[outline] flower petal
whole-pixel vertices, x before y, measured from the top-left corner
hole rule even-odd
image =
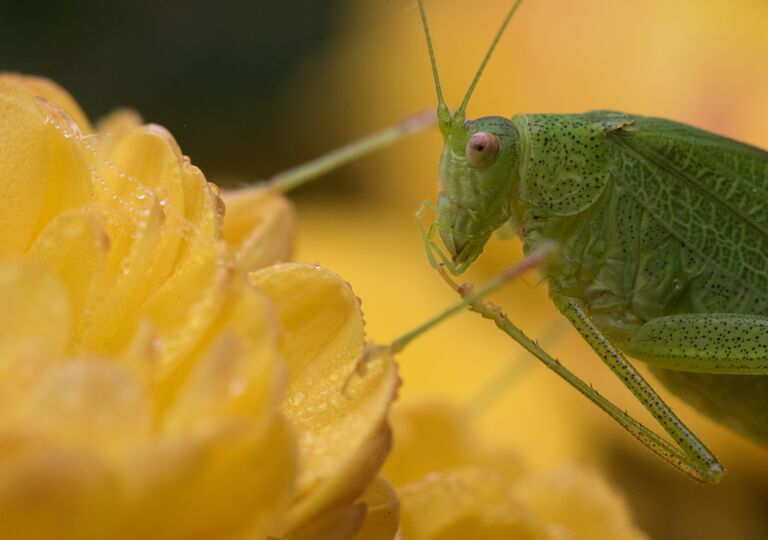
[[[293,437],[287,424],[279,415],[273,414],[269,423],[231,425],[228,431],[203,440],[186,438],[160,442],[146,451],[128,471],[133,475],[125,480],[134,499],[122,528],[120,539],[149,538],[164,539],[187,538],[266,538],[268,534],[283,530],[282,519],[289,502],[295,471],[295,455],[293,451]]]
[[[23,252],[34,236],[47,222],[64,209],[85,204],[91,200],[90,178],[71,131],[61,127],[61,121],[54,118],[60,112],[54,105],[42,103],[13,86],[0,82],[0,116],[5,124],[14,128],[0,130],[0,255]]]
[[[278,409],[283,387],[283,367],[278,352],[276,327],[269,304],[261,294],[233,276],[219,315],[187,362],[180,364],[159,390],[163,438],[186,442],[186,449],[180,449],[189,465],[181,470],[172,469],[165,485],[154,485],[152,475],[142,490],[148,500],[141,507],[156,506],[158,492],[176,502],[162,528],[175,535],[220,538],[241,530],[251,530],[255,537],[263,537],[268,530],[280,530],[283,525],[279,520],[284,514],[292,495],[296,460],[294,438]],[[173,461],[169,456],[159,462]]]
[[[54,219],[40,234],[30,249],[28,255],[29,259],[44,264],[53,271],[63,283],[71,303],[71,317],[73,321],[73,342],[67,341],[68,345],[76,350],[82,349],[83,336],[89,334],[85,326],[90,323],[90,315],[103,299],[105,294],[110,248],[114,246],[98,215],[85,212],[67,212]]]
[[[78,104],[68,91],[49,79],[44,77],[11,73],[0,73],[0,83],[6,83],[18,88],[27,94],[53,103],[63,109],[66,113],[77,125],[81,133],[90,134],[93,130],[87,117]]]
[[[480,440],[475,431],[474,418],[467,408],[447,401],[432,399],[399,401],[393,409],[391,421],[397,443],[383,468],[384,473],[397,487],[422,479],[434,472],[443,472],[469,465],[483,464],[503,473],[510,479],[520,477],[525,469],[521,457],[514,452],[489,445]]]
[[[308,522],[302,523],[300,527],[291,531],[289,540],[350,540],[364,521],[366,514],[366,508],[364,504],[352,504],[321,513]]]
[[[224,191],[222,196],[226,209],[226,216],[223,227],[223,237],[235,252],[238,263],[246,270],[256,270],[280,262],[286,262],[290,260],[295,233],[295,211],[290,201],[277,191],[263,187],[254,187],[245,189]]]
[[[150,435],[152,420],[148,397],[133,376],[111,362],[100,360],[76,361],[64,361],[47,367],[31,387],[27,389],[28,394],[17,417],[17,424],[27,432],[42,436],[65,448],[74,448],[86,453],[90,452],[117,462],[134,451]]]
[[[125,108],[120,108],[111,112],[97,122],[96,131],[102,134],[124,134],[132,131],[138,128],[144,123],[140,114],[136,110]]]
[[[248,286],[232,286],[224,301],[218,318],[202,339],[196,352],[192,354],[191,369],[180,369],[174,376],[174,387],[179,388],[173,395],[163,420],[164,432],[169,435],[195,434],[201,436],[208,436],[227,424],[227,420],[258,420],[265,412],[276,411],[284,386],[282,364],[278,350],[276,322],[272,319],[271,306],[259,292]],[[230,281],[238,283],[235,275]]]
[[[5,260],[0,265],[0,298],[4,299],[0,305],[0,431],[14,429],[21,411],[25,406],[32,388],[38,384],[46,369],[56,364],[71,338],[72,326],[69,300],[64,285],[42,265],[14,260]]]
[[[26,351],[43,356],[57,356],[63,353],[69,340],[72,329],[71,310],[68,295],[60,280],[51,272],[41,265],[17,260],[3,260],[0,264],[0,346],[0,358],[5,366],[20,361]]]
[[[359,500],[366,505],[367,509],[365,520],[352,540],[387,540],[395,538],[399,525],[399,499],[393,486],[382,476],[378,475],[368,487]]]
[[[467,538],[533,540],[551,539],[542,526],[536,523],[516,498],[504,476],[491,469],[472,467],[446,473],[434,473],[421,481],[401,488],[401,535],[404,540],[462,540]]]
[[[647,540],[648,537],[634,526],[626,505],[618,493],[609,486],[603,478],[593,471],[571,466],[560,470],[531,474],[515,485],[514,490],[519,499],[539,522],[546,523],[552,531],[568,531],[569,537],[593,540]]]
[[[281,348],[289,368],[288,387],[282,410],[298,434],[300,471],[294,505],[288,517],[288,523],[294,526],[308,520],[322,510],[350,502],[363,492],[366,486],[374,477],[389,449],[392,436],[385,421],[389,405],[395,395],[398,382],[395,364],[390,356],[378,356],[367,363],[362,371],[359,362],[365,343],[362,315],[358,301],[347,284],[334,274],[320,267],[293,263],[273,266],[250,274],[251,281],[266,293],[275,305],[284,330]]]
[[[51,446],[37,439],[11,434],[2,434],[0,438],[0,521],[3,525],[3,536],[17,540],[52,538],[67,540],[94,540],[107,537],[114,529],[117,512],[123,502],[117,479],[105,464],[88,455]]]

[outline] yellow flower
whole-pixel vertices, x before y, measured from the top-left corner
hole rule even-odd
[[[398,381],[391,358],[379,357],[363,374],[355,371],[365,339],[359,302],[345,282],[324,268],[298,264],[273,264],[289,257],[293,226],[292,208],[280,195],[258,189],[223,196],[182,153],[169,133],[157,125],[140,125],[134,114],[120,113],[102,122],[96,134],[71,96],[45,79],[6,75],[0,77],[0,341],[0,521],[6,538],[263,538],[269,535],[301,538],[304,530],[352,537],[364,518],[367,504],[384,508],[378,481],[357,501],[376,474],[390,446],[386,414]],[[349,517],[346,536],[322,527],[340,515]]]
[[[594,472],[575,466],[543,471],[529,468],[515,452],[490,446],[473,432],[470,419],[463,410],[442,402],[424,401],[396,408],[393,423],[397,444],[384,472],[397,484],[401,499],[401,540],[457,540],[466,538],[552,540],[640,540],[646,538],[632,523],[625,505],[618,495]]]

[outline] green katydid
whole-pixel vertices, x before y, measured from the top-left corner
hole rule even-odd
[[[606,111],[572,115],[518,115],[512,118],[488,117],[466,122],[465,112],[473,90],[503,32],[522,0],[517,0],[507,14],[458,109],[452,115],[442,96],[423,0],[418,0],[438,97],[437,117],[446,144],[440,163],[440,195],[436,208],[426,203],[417,214],[420,218],[430,207],[437,211],[436,221],[423,234],[429,260],[459,275],[476,260],[493,231],[510,224],[521,236],[528,259],[474,291],[456,286],[464,299],[383,348],[397,353],[414,338],[468,305],[486,317],[613,418],[640,441],[669,463],[700,481],[717,482],[725,472],[712,453],[686,427],[626,359],[623,352],[647,363],[663,384],[707,414],[760,442],[768,442],[768,424],[762,412],[768,408],[768,266],[768,213],[768,152],[674,122]],[[496,308],[481,299],[533,265],[540,265],[554,303],[607,365],[615,373],[675,441],[668,442],[595,391],[526,336]],[[331,168],[399,138],[425,124],[423,117],[415,123],[407,122],[274,180],[275,185],[285,191]],[[434,235],[438,234],[448,254],[438,246]]]
[[[443,98],[423,2],[418,0],[438,97],[438,120],[445,144],[439,168],[440,189],[435,221],[423,235],[430,260],[435,264],[435,253],[452,274],[460,274],[476,260],[493,231],[510,223],[522,239],[525,253],[538,255],[544,245],[549,254],[540,265],[554,303],[599,356],[674,439],[677,448],[620,410],[558,363],[489,304],[480,302],[488,287],[466,296],[465,300],[593,401],[659,456],[700,481],[717,482],[725,471],[708,449],[686,427],[626,359],[624,353],[647,363],[662,383],[703,412],[758,441],[768,442],[768,212],[768,152],[676,122],[607,111],[568,115],[517,115],[512,118],[488,117],[467,121],[464,115],[473,90],[503,32],[522,0],[517,0],[507,14],[458,109],[451,114]],[[442,251],[434,238],[437,232],[447,253]]]

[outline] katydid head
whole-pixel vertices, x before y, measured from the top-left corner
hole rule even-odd
[[[452,269],[457,274],[463,272],[480,254],[493,231],[505,223],[510,218],[509,192],[517,176],[518,134],[511,121],[502,117],[486,117],[453,125],[445,136],[445,146],[442,154],[439,171],[441,191],[438,200],[436,227],[454,265]]]
[[[441,191],[439,195],[436,221],[431,230],[437,229],[451,259],[446,266],[455,274],[461,274],[479,256],[491,233],[510,218],[509,192],[517,176],[518,150],[518,133],[510,120],[500,117],[487,117],[465,122],[465,112],[472,93],[502,34],[521,1],[516,0],[506,16],[472,81],[459,109],[451,115],[443,97],[423,0],[417,0],[428,48],[438,100],[438,122],[445,144],[441,159],[439,173]],[[427,240],[428,249],[437,248],[430,236]]]

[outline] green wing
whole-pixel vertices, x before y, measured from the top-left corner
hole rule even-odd
[[[632,124],[607,132],[608,140],[615,144],[616,151],[612,163],[614,180],[625,185],[641,204],[674,236],[705,260],[743,285],[768,294],[768,152],[682,124],[662,119],[626,116]]]

